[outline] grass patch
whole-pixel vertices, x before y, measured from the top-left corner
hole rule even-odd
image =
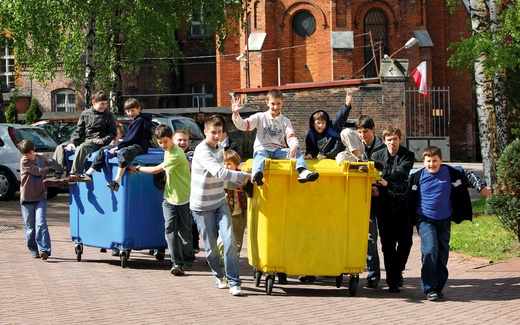
[[[473,209],[474,215],[473,222],[465,221],[460,224],[456,224],[452,223],[451,231],[450,250],[454,252],[465,254],[475,257],[483,258],[496,261],[514,257],[520,257],[520,251],[517,238],[513,233],[504,228],[496,217],[483,214],[485,203],[485,199],[473,202]]]

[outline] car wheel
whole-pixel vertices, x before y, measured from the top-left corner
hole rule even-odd
[[[0,171],[0,200],[10,200],[14,195],[17,189],[17,181],[8,172],[4,171]]]

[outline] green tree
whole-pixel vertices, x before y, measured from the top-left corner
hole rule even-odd
[[[6,113],[6,123],[17,123],[18,121],[18,111],[14,103],[11,103],[8,108],[7,112]]]
[[[30,125],[39,119],[42,115],[42,113],[37,104],[36,100],[33,98],[31,102],[30,106],[25,115],[25,124]]]
[[[177,35],[187,30],[194,16],[199,17],[202,11],[202,27],[213,31],[217,41],[236,31],[227,26],[237,26],[234,22],[240,22],[244,11],[242,1],[200,0],[187,1],[173,0],[95,0],[73,1],[51,0],[24,0],[22,1],[0,1],[0,30],[6,31],[14,41],[14,49],[17,59],[18,68],[28,67],[32,77],[39,81],[47,81],[53,79],[58,68],[62,68],[68,77],[84,80],[86,104],[90,102],[90,92],[93,87],[107,91],[114,91],[120,98],[120,78],[121,68],[136,72],[146,58],[152,58],[151,62],[159,72],[171,68],[184,56],[179,46]],[[215,39],[208,40],[208,46],[214,46]],[[122,112],[122,107],[117,106],[112,108]]]
[[[497,170],[497,182],[495,186],[495,192],[493,196],[487,200],[486,209],[488,213],[497,215],[499,219],[504,226],[515,234],[520,242],[520,139],[516,139],[505,149],[499,160]]]

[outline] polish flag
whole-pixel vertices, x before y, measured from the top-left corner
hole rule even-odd
[[[426,84],[427,76],[427,68],[426,61],[423,61],[411,74],[414,79],[415,82],[419,88],[419,93],[421,93],[424,97],[428,97],[427,82]]]

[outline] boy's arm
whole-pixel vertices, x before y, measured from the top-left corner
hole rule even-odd
[[[78,123],[77,121],[77,126],[73,132],[70,139],[69,143],[73,144],[74,146],[78,146],[84,141],[86,124],[84,117],[84,113],[82,113],[79,118]]]
[[[203,150],[196,153],[198,156],[196,161],[214,177],[225,181],[229,181],[239,183],[243,183],[247,178],[251,178],[249,174],[244,172],[230,170],[223,167],[211,153],[211,152]],[[193,164],[195,164],[195,155]]]
[[[332,126],[336,131],[340,132],[347,121],[349,116],[349,114],[352,108],[353,97],[350,94],[346,96],[346,100],[345,103],[342,107],[336,114],[335,118],[332,121]]]
[[[21,165],[22,169],[26,171],[30,174],[37,176],[43,176],[54,172],[54,170],[48,167],[43,167],[41,168],[30,161],[30,160],[26,159],[22,159],[21,161]]]
[[[118,149],[126,147],[137,143],[145,132],[145,125],[144,121],[140,118],[139,118],[135,120],[129,125],[129,130],[132,130],[125,136],[124,140],[118,143],[117,146]]]
[[[313,140],[311,133],[313,131],[309,130],[306,137],[306,148],[305,157],[309,159],[312,158],[316,157],[318,155],[319,151]]]
[[[131,172],[142,172],[148,174],[157,174],[162,172],[163,171],[164,171],[163,167],[161,165],[151,166],[142,166],[138,165],[136,166],[128,167],[128,170]]]
[[[115,118],[113,114],[110,114],[110,119],[108,123],[108,135],[102,138],[101,139],[103,145],[108,145],[117,135],[117,129],[116,122]]]
[[[463,169],[463,173],[466,178],[468,185],[474,188],[485,197],[489,197],[491,196],[493,191],[491,187],[487,186],[487,183],[476,175],[473,171],[469,170]]]

